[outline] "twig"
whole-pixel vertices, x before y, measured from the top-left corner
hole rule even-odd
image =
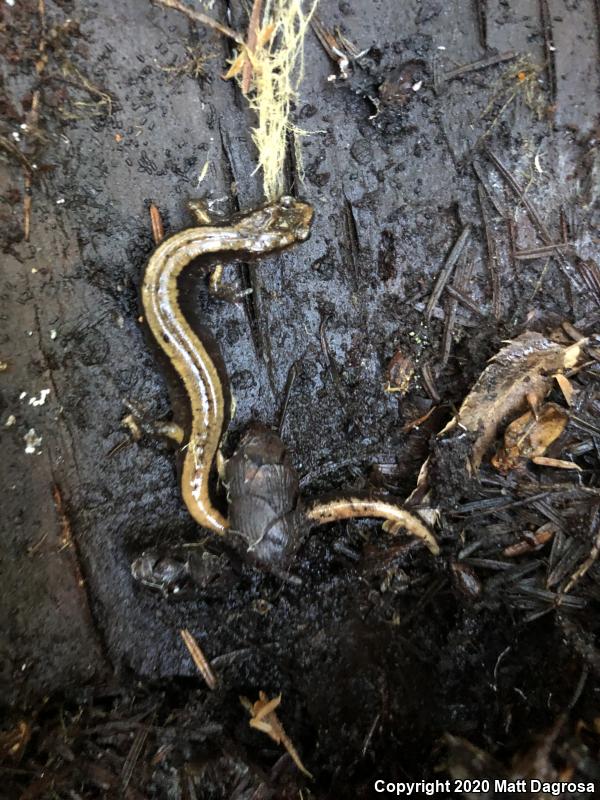
[[[29,241],[29,233],[31,226],[31,188],[33,181],[33,167],[19,149],[8,139],[0,135],[0,148],[16,158],[20,165],[23,175],[23,234],[26,242]],[[33,94],[35,99],[36,93]]]
[[[459,258],[471,233],[471,228],[468,223],[464,227],[460,235],[452,249],[439,275],[429,300],[426,307],[426,318],[430,322],[433,312]]]
[[[249,23],[246,47],[247,53],[253,53],[256,46],[260,21],[260,17],[262,10],[262,0],[254,0]],[[252,63],[250,58],[246,57],[243,68],[241,88],[244,95],[249,92],[252,75]]]
[[[46,79],[57,81],[77,88],[86,92],[93,98],[97,98],[96,107],[104,106],[108,117],[112,116],[113,101],[113,97],[106,91],[93,83],[72,64],[68,63],[63,69],[70,77],[58,75],[48,75]],[[82,102],[74,102],[74,106],[87,107],[91,104]]]
[[[371,741],[379,723],[381,718],[381,713],[377,713],[368,731],[362,746],[361,751],[361,756],[365,758],[369,745]]]
[[[322,351],[324,355],[333,379],[334,386],[339,395],[341,400],[343,401],[344,395],[338,372],[337,366],[330,353],[326,335],[326,325],[330,318],[329,316],[325,316],[322,320],[319,330]]]
[[[74,545],[74,541],[70,521],[65,510],[60,487],[55,483],[52,488],[52,494],[55,507],[60,524],[60,550],[69,549],[75,550]],[[77,581],[81,586],[83,583],[83,577],[76,559],[75,564]]]
[[[579,271],[588,287],[595,293],[596,301],[600,302],[600,271],[596,262],[592,259],[582,259],[575,253],[574,258]]]
[[[442,345],[441,367],[445,367],[448,361],[450,353],[458,305],[458,298],[451,297],[447,305],[447,310]],[[472,259],[469,259],[459,266],[456,273],[453,286],[447,286],[446,291],[451,288],[461,290],[465,289],[471,277],[474,265]]]
[[[507,219],[509,215],[505,207],[500,202],[486,179],[481,166],[478,162],[474,161],[473,160],[472,165],[478,179],[484,188],[489,199],[497,212],[503,219]]]
[[[524,191],[513,175],[495,153],[488,148],[484,148],[486,153],[494,165],[503,177],[518,199],[522,202],[530,217],[537,229],[540,236],[545,244],[549,246],[553,244],[552,239],[545,225],[541,219],[537,211],[526,196]]]
[[[46,67],[47,62],[46,47],[46,33],[45,0],[38,0],[38,12],[40,27],[40,37],[38,43],[38,58],[35,64],[36,74],[41,77]],[[27,169],[24,174],[23,219],[24,239],[29,242],[31,225],[33,170]],[[38,129],[41,94],[40,89],[36,88],[32,94],[31,106],[25,120],[28,131],[34,131]]]
[[[446,509],[446,513],[454,517],[462,518],[465,517],[473,517],[481,515],[496,514],[496,513],[525,505],[529,505],[538,500],[544,499],[552,495],[552,491],[546,491],[528,497],[524,499],[507,502],[503,502],[503,498],[491,498],[481,501],[476,501],[472,503],[468,503],[455,509]],[[495,501],[498,505],[492,505]],[[480,508],[471,508],[476,506]]]
[[[0,136],[0,147],[13,156],[18,160],[23,170],[31,174],[33,173],[33,166],[22,152],[8,139],[3,136]]]
[[[436,95],[440,94],[439,93],[442,81],[440,79],[440,69],[437,54],[434,54],[431,63],[432,78],[433,90]]]
[[[487,49],[487,0],[474,0],[475,12],[477,20],[477,24],[480,44],[482,48]]]
[[[481,318],[485,318],[485,315],[475,301],[470,298],[457,288],[450,285],[446,287],[446,292],[452,297],[459,301],[461,304]]]
[[[35,66],[37,74],[41,75],[45,68],[47,62],[46,51],[46,28],[45,5],[45,0],[38,0],[38,13],[40,24],[40,38],[38,44],[38,51],[39,57]]]
[[[596,26],[596,30],[600,30],[600,0],[595,0],[595,6]],[[599,48],[600,48],[600,37],[596,37]]]
[[[492,286],[492,306],[494,317],[499,320],[501,315],[500,296],[500,281],[498,271],[498,259],[496,246],[491,231],[488,216],[485,205],[485,196],[483,188],[480,183],[477,188],[485,235],[488,258],[488,268],[490,273]]]
[[[150,206],[150,215],[153,238],[156,246],[158,246],[162,241],[164,237],[164,229],[159,209],[153,202]]]
[[[516,58],[517,54],[513,52],[507,52],[502,54],[490,56],[458,67],[445,73],[443,79],[448,81],[474,71],[480,70]]]
[[[140,727],[135,736],[121,772],[121,788],[122,792],[126,792],[135,768],[141,754],[150,730],[147,726]]]
[[[190,632],[186,629],[181,629],[180,634],[198,670],[211,690],[215,689],[217,685],[217,679],[209,663],[196,640]]]
[[[543,32],[546,67],[548,77],[550,97],[552,106],[556,104],[557,94],[557,84],[555,54],[555,47],[553,42],[552,23],[547,0],[539,0],[540,14]]]
[[[280,436],[281,436],[289,403],[291,392],[297,376],[297,360],[291,366],[288,372],[284,389],[284,395],[280,410],[277,429]]]
[[[422,375],[425,386],[430,396],[434,403],[439,403],[441,398],[436,388],[433,377],[430,363],[425,363],[422,367]]]
[[[559,250],[561,251],[567,249],[571,244],[567,242],[563,242],[547,246],[522,250],[518,250],[514,252],[514,257],[516,260],[523,261],[533,260],[550,255],[553,255],[555,251]]]
[[[560,211],[560,217],[561,237],[564,244],[569,244],[569,228],[565,211],[563,206],[561,206]]]
[[[594,564],[600,554],[600,505],[596,505],[592,516],[591,527],[593,536],[592,547],[588,557],[578,568],[573,574],[562,592],[563,595],[571,591],[573,587],[587,572]]]
[[[516,278],[517,272],[515,255],[516,251],[516,236],[515,223],[512,217],[509,214],[505,219],[509,243],[509,261],[512,272],[513,279]]]
[[[552,240],[548,230],[543,222],[534,206],[526,196],[522,188],[509,170],[495,154],[490,149],[485,148],[486,153],[492,162],[504,178],[511,189],[524,206],[536,228],[540,237],[545,245],[554,247],[554,255],[561,269],[567,278],[577,285],[578,282],[572,272],[572,268],[562,252],[556,246]]]
[[[208,27],[232,39],[241,45],[244,45],[243,37],[227,26],[220,23],[209,16],[201,12],[193,10],[177,0],[150,0],[153,2],[164,7],[174,9],[185,15],[192,20],[198,23]]]
[[[27,548],[27,554],[30,556],[34,555],[38,550],[47,538],[47,531],[41,537],[35,544]]]

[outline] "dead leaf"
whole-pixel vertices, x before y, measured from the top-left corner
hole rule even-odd
[[[8,730],[0,732],[0,763],[10,760],[17,763],[19,762],[30,739],[32,731],[32,727],[30,723],[22,719],[12,728]]]
[[[571,382],[564,374],[558,373],[553,376],[556,380],[568,405],[571,406],[572,404],[574,394],[574,390],[573,386]]]
[[[392,356],[387,366],[387,378],[385,391],[391,393],[399,393],[404,396],[408,389],[415,370],[414,362],[399,350]]]
[[[550,390],[554,376],[578,365],[584,356],[584,346],[589,340],[585,339],[565,347],[535,332],[527,332],[507,344],[491,361],[465,399],[457,415],[438,435],[447,437],[459,428],[475,435],[468,467],[472,473],[477,471],[484,456],[496,437],[498,429],[507,418],[523,409],[528,402],[540,403]]]
[[[537,465],[551,467],[559,469],[564,469],[581,471],[581,467],[575,463],[570,461],[542,456],[536,456],[530,460]]]
[[[314,777],[304,766],[297,751],[285,731],[274,710],[281,704],[281,694],[270,700],[262,689],[259,693],[259,699],[254,704],[247,697],[240,697],[241,702],[251,715],[250,726],[268,735],[271,739],[285,748],[300,771],[309,778]]]
[[[244,44],[241,49],[241,51],[231,63],[229,68],[226,73],[222,76],[223,80],[229,80],[239,74],[243,69],[245,64],[250,64],[253,69],[255,66],[252,51]],[[275,25],[272,23],[267,25],[257,33],[257,47],[264,47],[269,41],[275,29]]]
[[[246,52],[244,48],[231,63],[229,68],[226,73],[222,75],[222,80],[229,80],[239,74],[242,70],[247,58]]]
[[[536,417],[532,411],[528,411],[509,424],[504,436],[504,443],[492,459],[493,466],[501,472],[507,472],[516,467],[521,461],[541,457],[552,443],[557,440],[564,430],[568,421],[568,414],[564,408],[552,403],[547,403],[540,408]]]

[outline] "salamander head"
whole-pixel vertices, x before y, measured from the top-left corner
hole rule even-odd
[[[258,236],[256,248],[251,248],[258,251],[279,249],[307,239],[310,233],[310,228],[313,216],[313,208],[307,203],[285,195],[279,200],[243,216],[235,226],[240,230],[247,231]]]

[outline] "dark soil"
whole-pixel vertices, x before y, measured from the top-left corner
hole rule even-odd
[[[297,123],[311,134],[301,139],[306,178],[290,156],[288,187],[316,208],[311,240],[276,257],[227,267],[227,280],[254,291],[242,305],[213,299],[202,275],[186,283],[188,311],[212,332],[221,350],[237,405],[228,440],[229,453],[252,421],[276,427],[286,406],[281,431],[305,499],[338,489],[409,496],[423,461],[433,452],[442,552],[438,559],[406,536],[391,540],[370,520],[317,529],[307,537],[292,565],[301,586],[254,568],[194,525],[180,498],[174,451],[151,436],[129,445],[120,421],[133,402],[151,419],[170,417],[167,381],[139,321],[138,284],[153,245],[148,208],[157,204],[168,235],[191,223],[185,202],[200,195],[226,216],[263,202],[245,101],[234,83],[220,79],[232,51],[222,38],[144,0],[46,0],[42,25],[36,1],[17,0],[0,8],[1,214],[0,421],[2,428],[3,506],[0,543],[0,699],[6,712],[0,735],[2,798],[375,798],[374,782],[470,777],[600,781],[599,641],[600,568],[595,563],[561,602],[558,595],[598,541],[599,399],[597,365],[573,377],[578,396],[565,447],[583,472],[527,467],[503,477],[485,462],[475,481],[464,480],[462,447],[436,445],[433,439],[505,339],[527,330],[551,331],[567,320],[586,333],[598,333],[599,275],[600,78],[597,3],[587,0],[321,2],[320,20],[365,53],[345,80],[311,31]],[[179,592],[159,591],[134,580],[130,564],[148,550],[185,563],[191,542],[200,543],[223,567],[211,583],[188,580]],[[239,695],[256,702],[260,691],[283,698],[276,713],[315,780],[304,778],[281,748],[250,726]],[[425,309],[437,278],[466,224],[471,227],[452,285],[473,302],[455,304],[445,291],[429,320]],[[179,636],[182,627],[194,634],[218,677],[216,691],[206,688]],[[241,4],[216,2],[207,12],[244,32],[248,17]],[[553,541],[511,557],[504,551],[551,522]],[[524,261],[513,254],[565,239],[573,246]],[[31,238],[24,239],[23,206],[31,192]],[[534,215],[510,187],[511,175],[525,191]],[[456,67],[491,58],[495,62],[452,75]],[[425,423],[409,425],[435,407]]]

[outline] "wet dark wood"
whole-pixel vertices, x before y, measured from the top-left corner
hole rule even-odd
[[[115,108],[110,118],[86,116],[54,130],[45,158],[55,169],[34,189],[31,242],[14,245],[2,260],[2,358],[10,367],[0,375],[6,511],[2,518],[0,636],[6,686],[53,687],[83,680],[115,664],[149,676],[189,673],[194,669],[176,631],[189,626],[211,658],[227,649],[222,619],[235,619],[236,637],[260,638],[261,622],[250,615],[242,589],[216,605],[202,598],[173,604],[133,584],[129,563],[146,548],[199,537],[181,502],[172,451],[161,445],[131,446],[109,455],[125,434],[120,425],[126,399],[143,404],[151,417],[170,414],[166,384],[138,320],[137,284],[152,246],[149,203],[158,205],[167,234],[191,223],[184,204],[189,197],[206,196],[223,213],[250,208],[262,200],[249,128],[253,120],[233,82],[221,81],[230,45],[178,15],[139,0],[118,2],[75,2],[68,14],[81,22],[85,53],[72,54],[80,69],[112,93]],[[497,53],[518,52],[541,65],[544,45],[538,0],[438,3],[376,0],[372,3],[322,1],[319,14],[325,27],[341,26],[358,50],[379,47],[390,64],[421,58],[428,75],[395,128],[382,133],[366,96],[330,76],[337,71],[314,36],[309,35],[298,123],[310,133],[302,141],[306,180],[290,167],[291,188],[315,204],[316,218],[311,242],[257,265],[230,267],[230,274],[254,293],[245,305],[233,306],[209,299],[202,281],[191,281],[189,303],[219,339],[237,403],[233,432],[240,432],[252,418],[276,426],[290,368],[297,363],[297,376],[290,391],[283,434],[298,472],[318,474],[320,465],[332,462],[368,463],[375,453],[402,454],[403,403],[384,391],[386,361],[401,347],[411,354],[419,372],[430,361],[437,389],[454,400],[464,363],[451,352],[447,369],[436,374],[444,317],[428,326],[422,309],[462,227],[470,223],[476,234],[467,255],[476,265],[468,293],[490,320],[492,297],[475,175],[469,166],[483,135],[524,184],[535,178],[528,190],[555,242],[560,240],[559,209],[565,204],[583,231],[593,222],[593,210],[578,203],[579,183],[568,180],[582,155],[577,140],[597,122],[599,81],[594,2],[547,2],[556,66],[556,99],[542,86],[540,107],[556,104],[552,115],[539,118],[518,93],[498,121],[486,108],[497,92],[496,110],[518,89],[511,62],[494,65],[432,89],[432,64],[446,72]],[[496,214],[489,234],[498,238],[502,320],[489,322],[498,338],[536,306],[561,310],[574,320],[586,312],[588,299],[575,293],[572,309],[568,281],[554,258],[545,274],[537,261],[511,281],[505,226]],[[489,160],[479,158],[487,180],[515,218],[518,250],[540,246],[530,219],[504,186]],[[189,42],[212,54],[205,81],[174,77],[162,68],[184,60]],[[61,550],[61,523],[52,500],[53,485],[60,485],[76,546]],[[26,455],[23,437],[31,427],[42,437],[41,455]],[[11,185],[19,185],[19,168],[9,162],[0,166]],[[320,347],[321,320],[327,319],[328,362]],[[52,391],[43,407],[28,404],[44,387]],[[336,471],[312,489],[336,488]],[[484,5],[486,51],[476,8]],[[211,12],[225,22],[225,6],[217,2]],[[475,376],[489,354],[480,351],[481,363],[468,367]],[[233,2],[233,24],[239,24],[239,10]],[[59,11],[48,2],[48,18]]]

